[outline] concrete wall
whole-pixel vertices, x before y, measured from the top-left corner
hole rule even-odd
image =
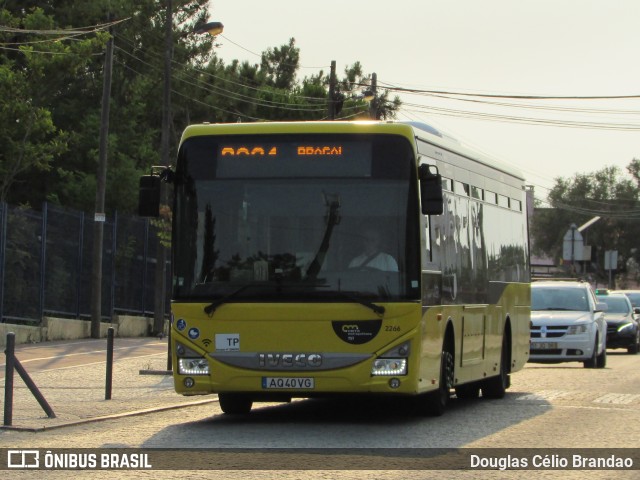
[[[0,347],[5,347],[7,333],[11,332],[15,334],[16,344],[35,343],[57,340],[71,340],[91,337],[91,320],[68,319],[51,317],[45,317],[40,326],[29,326],[0,323]],[[115,315],[112,323],[100,323],[100,336],[105,338],[109,327],[113,327],[115,336],[120,337],[136,337],[147,336],[152,329],[154,319],[145,317],[138,317],[127,315]],[[165,325],[165,334],[167,329]]]

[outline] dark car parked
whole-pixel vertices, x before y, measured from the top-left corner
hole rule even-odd
[[[607,348],[626,348],[629,354],[637,354],[640,350],[640,326],[638,318],[638,314],[640,314],[640,308],[632,306],[631,302],[627,296],[621,292],[602,292],[598,291],[596,294],[599,301],[607,304],[608,307],[605,314],[605,318],[607,325]]]

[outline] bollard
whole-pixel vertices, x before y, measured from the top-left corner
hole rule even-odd
[[[7,334],[7,347],[5,351],[6,357],[5,392],[4,423],[5,426],[12,426],[13,400],[14,376],[16,370],[49,418],[56,418],[55,413],[27,372],[15,356],[15,335],[12,331]]]
[[[13,400],[14,376],[15,340],[15,334],[12,332],[8,332],[6,339],[6,348],[5,353],[6,357],[5,376],[4,420],[4,426],[12,426]]]
[[[106,400],[110,400],[112,395],[112,383],[113,361],[114,335],[114,328],[109,326],[107,337],[107,349],[106,372],[105,399]]]

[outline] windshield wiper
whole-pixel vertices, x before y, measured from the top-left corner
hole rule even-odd
[[[363,298],[343,291],[337,291],[335,292],[342,296],[356,303],[358,303],[370,309],[375,313],[381,317],[385,312],[385,306],[378,305]]]
[[[243,291],[249,287],[256,286],[252,284],[246,284],[224,296],[217,300],[213,302],[204,308],[204,312],[211,317],[217,308],[221,305],[225,303],[231,298],[235,296]]]
[[[329,248],[330,242],[334,227],[339,224],[341,219],[340,214],[340,198],[337,193],[334,198],[330,198],[323,192],[324,201],[327,208],[327,213],[326,220],[327,224],[320,247],[313,260],[306,271],[306,277],[309,279],[315,280],[322,267],[326,255]]]

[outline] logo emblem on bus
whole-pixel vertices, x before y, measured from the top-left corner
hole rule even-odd
[[[333,321],[332,326],[335,333],[340,339],[349,344],[364,344],[376,337],[380,330],[382,325],[382,320],[374,320],[344,321]]]
[[[542,325],[540,330],[541,338],[546,338],[547,336],[547,327],[546,325]]]
[[[258,353],[259,366],[265,368],[290,368],[292,369],[321,367],[322,363],[322,355],[318,353]]]

